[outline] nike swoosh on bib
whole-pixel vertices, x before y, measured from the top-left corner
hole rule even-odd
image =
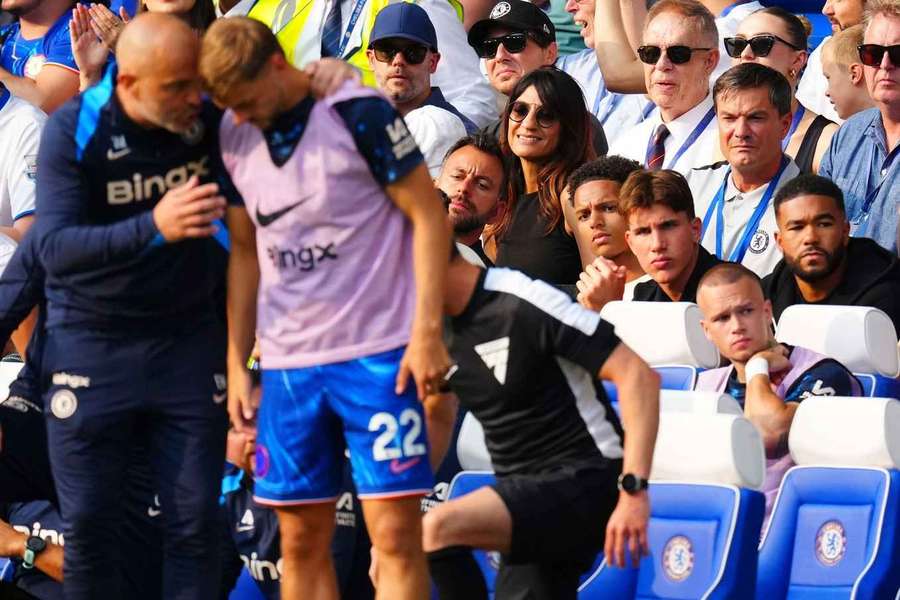
[[[256,217],[257,221],[261,227],[266,227],[268,226],[307,200],[309,198],[304,198],[299,201],[269,214],[265,214],[261,213],[258,206],[256,209]]]

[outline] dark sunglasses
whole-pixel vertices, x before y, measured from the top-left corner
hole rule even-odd
[[[765,57],[770,53],[776,41],[780,42],[797,51],[803,50],[790,42],[773,34],[764,34],[755,36],[749,39],[741,37],[729,37],[724,39],[724,43],[727,54],[733,58],[739,58],[742,54],[747,46],[749,45],[755,57]]]
[[[386,44],[375,44],[373,49],[376,60],[383,63],[391,63],[398,53],[402,54],[404,61],[411,65],[417,65],[422,63],[425,59],[428,51],[427,47],[418,44],[397,46]]]
[[[514,101],[511,106],[509,116],[513,122],[522,123],[528,117],[532,110],[536,110],[536,119],[540,127],[545,129],[553,126],[559,119],[556,113],[542,106],[532,105],[523,101]]]
[[[883,60],[884,54],[887,53],[891,62],[895,67],[900,65],[900,44],[886,46],[875,44],[862,44],[857,47],[859,54],[860,60],[864,65],[872,67],[879,67]]]
[[[666,48],[652,45],[645,45],[640,47],[636,50],[641,61],[647,64],[656,64],[664,52],[673,64],[684,64],[690,61],[693,53],[699,51],[708,51],[712,48],[692,48],[687,46],[681,45],[670,46]]]
[[[485,59],[493,59],[501,42],[506,51],[514,54],[522,52],[526,47],[528,38],[527,34],[522,32],[516,32],[497,37],[483,39],[477,46],[476,51],[479,57]]]

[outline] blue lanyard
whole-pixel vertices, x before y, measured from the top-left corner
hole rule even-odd
[[[11,95],[7,88],[2,84],[0,84],[0,109],[1,111],[10,98]]]
[[[714,117],[715,113],[714,107],[711,107],[678,150],[673,158],[668,161],[668,167],[662,166],[665,168],[673,168],[674,166],[681,157],[696,141],[705,130]],[[651,131],[650,137],[648,141],[644,164],[646,165],[649,161],[649,157],[652,150],[653,142],[655,131]]]
[[[784,152],[804,115],[805,111],[805,107],[800,104],[798,109],[794,114],[790,128],[782,142],[782,151]]]
[[[647,119],[653,110],[656,106],[654,102],[648,100],[642,112],[642,121]]]
[[[362,11],[366,4],[367,0],[356,0],[348,24],[348,26],[341,40],[336,57],[337,58],[342,58],[353,32],[355,26]],[[335,2],[341,2],[341,0],[332,0]]]
[[[887,162],[887,166],[883,168],[885,172],[878,182],[867,194],[863,204],[862,210],[850,221],[851,227],[851,235],[855,235],[861,222],[867,220],[869,212],[873,203],[885,181],[892,175],[893,171],[900,162],[900,143],[888,154],[882,165]],[[872,169],[880,170],[882,166],[876,165],[874,160],[870,165],[867,175],[866,183],[871,180]]]
[[[777,187],[778,182],[789,162],[787,158],[783,157],[778,171],[773,179],[769,183],[763,196],[745,227],[740,241],[727,260],[738,263],[742,261],[763,216],[768,206],[769,202]],[[713,211],[716,210],[716,245],[715,252],[718,259],[723,260],[724,250],[723,246],[724,228],[724,197],[731,170],[729,167],[721,186],[708,208],[702,224],[701,241],[705,236]]]

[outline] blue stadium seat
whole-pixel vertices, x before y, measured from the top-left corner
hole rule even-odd
[[[229,600],[265,600],[265,597],[252,577],[246,568],[242,568],[241,573],[234,588],[229,596]]]
[[[705,336],[700,325],[701,313],[695,303],[625,302],[609,302],[601,312],[601,316],[615,326],[616,334],[661,375],[661,388],[673,390],[692,390],[699,372],[704,369],[718,367],[719,357],[717,349]],[[608,382],[603,383],[614,410],[619,412],[617,393],[614,386]]]
[[[660,389],[675,390],[693,390],[696,383],[697,375],[702,369],[689,365],[661,365],[652,367],[661,377]]]
[[[710,412],[723,404],[697,401],[698,412],[683,412],[684,406],[673,412],[663,402],[650,486],[651,517],[648,532],[650,554],[641,560],[638,568],[612,568],[604,562],[585,580],[579,592],[579,600],[620,599],[683,599],[692,598],[753,599],[755,589],[757,548],[765,507],[765,498],[757,489],[763,484],[765,465],[762,441],[754,426],[740,415]]]
[[[487,471],[462,471],[456,475],[452,481],[446,499],[451,500],[465,495],[483,487],[491,485],[496,481],[493,472]],[[474,550],[473,554],[484,576],[490,598],[493,598],[495,581],[499,565],[498,558],[495,553],[481,550]]]
[[[0,558],[0,581],[11,581],[15,570],[13,564],[8,559],[4,558]]]
[[[679,599],[696,598],[747,600],[753,599],[756,573],[756,548],[764,510],[764,496],[759,492],[728,485],[654,482],[650,484],[651,518],[648,535],[651,555],[642,558],[638,569],[609,567],[604,561],[583,585],[579,593],[579,600],[639,598]]]
[[[897,530],[900,516],[900,471],[873,468],[793,467],[784,478],[765,539],[760,550],[757,595],[761,600],[793,599],[894,599],[900,585],[900,535]]]
[[[788,308],[782,313],[777,326],[776,337],[781,342],[806,348],[836,359],[852,371],[862,384],[864,395],[872,397],[900,398],[900,361],[897,335],[892,322],[886,314],[878,309],[870,307],[827,305],[796,305]],[[816,327],[810,327],[809,323],[815,323]]]
[[[790,449],[796,464],[783,479],[768,528],[760,547],[757,597],[762,600],[801,599],[832,599],[875,600],[900,598],[900,432],[900,401],[884,398],[811,397],[802,402],[795,415],[789,438]]]

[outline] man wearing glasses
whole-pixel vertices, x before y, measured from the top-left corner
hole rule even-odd
[[[554,65],[558,57],[558,48],[555,39],[555,29],[547,14],[530,2],[503,0],[494,5],[488,18],[475,23],[468,33],[468,42],[484,61],[483,65],[491,86],[500,94],[507,97],[521,78],[542,66]],[[598,156],[606,154],[608,149],[607,140],[602,126],[595,116],[591,113],[592,139],[595,152]],[[486,127],[487,132],[497,135],[500,128],[500,121]]]
[[[476,126],[445,100],[440,88],[431,86],[431,76],[435,71],[441,56],[438,52],[435,29],[425,10],[415,4],[401,2],[384,7],[377,15],[370,39],[367,57],[379,87],[392,101],[398,112],[403,116],[409,130],[424,155],[431,177],[439,176],[443,158],[450,147],[461,138],[476,131]]]
[[[641,162],[650,170],[671,169],[686,175],[692,168],[710,164],[716,155],[717,123],[708,81],[719,60],[718,34],[713,14],[696,0],[661,0],[649,12],[643,35],[643,45],[638,48],[639,59],[644,63],[644,78],[649,97],[660,109],[612,143],[610,152]]]
[[[859,46],[859,58],[863,65],[867,89],[876,107],[859,113],[848,119],[835,135],[821,163],[819,174],[832,179],[844,193],[851,236],[870,237],[888,250],[897,250],[896,236],[898,223],[897,200],[900,189],[900,68],[900,7],[896,0],[871,0],[866,7],[864,19],[865,28],[864,43]]]

